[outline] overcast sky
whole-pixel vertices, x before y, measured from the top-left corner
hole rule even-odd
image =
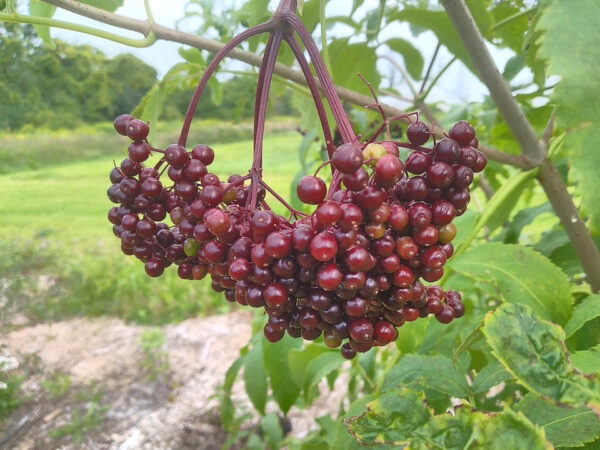
[[[90,44],[99,48],[110,56],[125,52],[133,53],[157,69],[160,77],[173,65],[182,60],[178,53],[179,44],[159,40],[151,47],[142,49],[132,48],[96,37],[61,29],[52,29],[52,36],[74,44]],[[486,91],[484,86],[459,62],[455,62],[433,90],[428,100],[446,100],[453,103],[480,100]],[[175,27],[176,21],[184,16],[186,0],[150,0],[150,5],[156,22],[169,27]],[[394,36],[411,40],[424,54],[426,65],[438,42],[431,32],[422,33],[416,39],[410,32],[406,24],[386,28],[384,38]],[[88,25],[133,37],[140,37],[139,35],[102,24],[59,9],[54,18]],[[125,4],[116,13],[142,20],[146,19],[143,0],[125,0]],[[327,7],[327,15],[349,14],[351,2],[347,0],[331,0]],[[492,48],[492,55],[502,69],[511,53]],[[443,47],[434,66],[434,74],[444,66],[451,56]],[[179,26],[182,31],[193,31],[198,22],[186,21]],[[378,0],[365,0],[361,9],[370,9],[379,4]],[[409,97],[410,93],[406,84],[396,87]],[[224,2],[215,0],[217,15],[219,5],[230,4],[232,0]],[[380,70],[385,71],[388,67],[386,62],[380,61]],[[272,9],[276,5],[277,1],[271,1]]]

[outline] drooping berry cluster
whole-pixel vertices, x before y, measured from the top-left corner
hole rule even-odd
[[[252,170],[247,176],[230,175],[225,183],[207,169],[214,159],[214,151],[206,145],[197,145],[190,151],[175,143],[164,150],[154,149],[147,143],[148,124],[123,114],[115,120],[115,130],[133,140],[129,147],[129,156],[110,172],[109,199],[121,205],[110,208],[109,219],[125,253],[144,261],[147,275],[160,276],[168,265],[177,264],[180,278],[199,280],[210,274],[213,289],[223,293],[228,301],[263,309],[269,316],[264,332],[268,340],[276,342],[287,332],[290,336],[313,340],[323,334],[325,345],[341,348],[343,357],[351,358],[375,345],[385,345],[397,338],[397,327],[433,313],[442,324],[464,315],[464,306],[457,291],[444,291],[437,285],[424,286],[420,279],[431,283],[443,277],[443,266],[454,250],[451,242],[457,232],[452,220],[464,212],[470,198],[469,189],[474,174],[486,166],[485,156],[478,150],[474,129],[468,122],[460,121],[451,128],[449,135],[428,148],[422,146],[432,137],[429,128],[417,119],[407,129],[408,142],[388,141],[360,144],[342,144],[332,154],[333,178],[329,190],[324,180],[315,176],[304,176],[298,183],[297,192],[301,202],[318,207],[308,216],[292,210],[299,220],[292,221],[272,212],[264,200],[266,187],[276,195]],[[164,153],[155,167],[142,167],[152,151]],[[412,150],[404,163],[399,157],[398,145]],[[161,176],[165,170],[170,183],[164,185]],[[168,213],[171,225],[164,222]]]

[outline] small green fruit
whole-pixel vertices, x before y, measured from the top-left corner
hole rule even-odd
[[[363,157],[365,161],[370,160],[368,164],[371,166],[375,166],[379,158],[387,153],[385,147],[379,144],[369,143],[363,150]]]

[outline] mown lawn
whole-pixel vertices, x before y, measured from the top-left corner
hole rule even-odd
[[[19,310],[35,320],[48,320],[76,314],[100,315],[109,314],[144,323],[161,323],[180,320],[195,314],[208,314],[228,309],[229,305],[222,296],[211,291],[208,282],[189,282],[178,279],[173,268],[156,280],[145,276],[142,263],[121,253],[106,216],[107,211],[112,205],[105,194],[109,184],[108,174],[113,165],[113,160],[119,161],[124,157],[125,139],[115,142],[111,132],[106,131],[104,145],[111,144],[113,148],[90,147],[82,151],[81,157],[76,156],[86,136],[81,133],[62,134],[18,136],[19,147],[28,149],[20,158],[7,155],[6,139],[0,138],[0,161],[3,165],[0,178],[0,295],[9,299],[4,312]],[[294,131],[284,131],[266,136],[264,147],[265,180],[285,197],[289,197],[290,184],[299,167],[297,149],[302,137]],[[211,144],[218,155],[210,169],[222,177],[235,173],[245,174],[252,163],[252,140]],[[34,148],[41,142],[51,143],[41,161],[36,161]],[[94,146],[102,145],[102,132],[94,137]],[[227,141],[228,129],[222,125],[223,140]],[[277,211],[284,212],[283,208],[270,202]]]
[[[114,155],[95,159],[50,165],[34,170],[23,170],[0,176],[0,227],[3,231],[3,238],[26,238],[43,237],[68,244],[73,241],[92,239],[99,240],[112,236],[110,225],[106,219],[106,212],[112,206],[105,193],[110,183],[107,175],[113,166],[113,160],[120,161],[124,155],[120,149],[115,149]],[[285,197],[289,197],[290,183],[299,167],[296,150],[302,138],[296,133],[285,133],[265,138],[263,158],[264,166],[270,168],[263,173],[266,182]],[[245,174],[252,163],[252,141],[246,140],[240,142],[215,145],[216,158],[210,169],[223,178],[232,173]],[[271,202],[281,213],[282,208]]]

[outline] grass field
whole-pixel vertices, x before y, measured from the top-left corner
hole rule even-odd
[[[85,131],[65,134],[58,133],[0,137],[0,162],[2,166],[0,177],[0,259],[1,297],[9,298],[7,308],[23,311],[36,320],[52,319],[73,314],[114,314],[127,319],[151,323],[159,323],[185,319],[191,315],[215,312],[228,307],[220,294],[212,293],[207,282],[188,282],[178,279],[173,269],[157,280],[146,277],[141,262],[120,253],[119,242],[113,235],[105,214],[112,205],[107,199],[108,175],[114,161],[124,158],[126,139],[114,139],[112,132],[96,128],[91,140]],[[302,138],[297,132],[281,131],[267,135],[264,146],[265,181],[288,198],[291,180],[299,168],[297,148]],[[220,143],[207,142],[215,149],[217,157],[210,169],[222,177],[232,173],[245,174],[252,163],[252,141],[248,139],[224,143],[241,130],[239,125],[227,127],[220,125]],[[16,141],[23,150],[20,156],[12,154]],[[161,135],[159,139],[168,142],[174,137]],[[270,202],[280,213],[284,210]],[[203,142],[195,135],[195,142]]]

